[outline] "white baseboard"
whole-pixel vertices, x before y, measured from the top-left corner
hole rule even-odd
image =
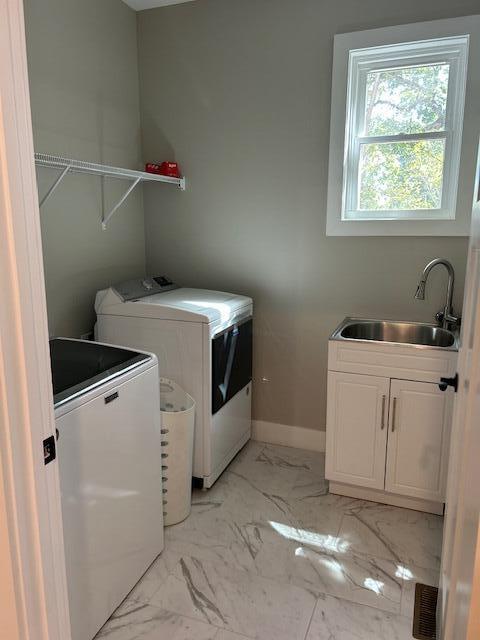
[[[382,504],[386,504],[405,508],[439,515],[443,515],[444,511],[444,502],[434,502],[427,500],[392,494],[384,491],[338,483],[334,481],[330,481],[329,486],[330,493],[374,502]]]
[[[325,431],[319,431],[302,427],[268,422],[255,419],[252,423],[252,439],[258,441],[314,451],[325,452],[326,436]]]

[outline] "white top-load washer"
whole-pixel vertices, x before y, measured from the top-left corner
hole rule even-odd
[[[205,488],[209,488],[251,436],[252,342],[253,303],[251,297],[216,291],[179,287],[164,276],[124,282],[97,293],[95,307],[97,315],[96,338],[101,341],[149,351],[156,354],[160,363],[160,375],[176,380],[196,401],[196,413],[193,476],[202,481]]]
[[[66,565],[72,640],[91,640],[135,585],[163,548],[162,470],[158,364],[155,355],[79,340],[57,338],[50,341],[50,347],[61,493]]]

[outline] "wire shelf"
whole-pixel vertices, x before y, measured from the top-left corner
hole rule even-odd
[[[65,176],[69,173],[80,173],[94,175],[111,178],[124,179],[133,181],[118,203],[110,210],[108,214],[103,213],[102,218],[102,226],[105,230],[108,221],[129,195],[138,184],[144,182],[158,182],[176,185],[176,186],[185,191],[185,177],[177,178],[100,164],[77,160],[41,153],[35,153],[35,162],[37,166],[59,170],[60,174],[52,185],[45,194],[40,202],[40,207],[48,200]]]

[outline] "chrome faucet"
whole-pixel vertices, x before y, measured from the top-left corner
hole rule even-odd
[[[454,270],[452,265],[448,260],[441,258],[435,258],[425,266],[415,294],[415,299],[421,300],[425,300],[425,289],[427,280],[430,273],[433,268],[438,265],[443,265],[446,269],[448,273],[448,282],[444,309],[438,312],[435,317],[442,327],[448,329],[449,325],[458,326],[460,323],[460,318],[453,315],[453,308],[452,304],[454,283]]]

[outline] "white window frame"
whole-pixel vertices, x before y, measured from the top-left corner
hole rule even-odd
[[[465,93],[466,66],[468,50],[468,36],[463,36],[350,51],[348,76],[346,130],[346,158],[343,179],[342,220],[400,219],[454,219],[459,167]],[[414,141],[430,139],[445,139],[445,148],[441,207],[437,209],[397,210],[362,210],[357,207],[359,194],[360,154],[362,144]],[[449,73],[445,129],[437,132],[375,136],[362,135],[364,124],[367,75],[371,70],[391,69],[434,64],[437,63],[448,63],[450,67]]]
[[[474,183],[476,151],[474,143],[480,124],[477,112],[480,99],[480,85],[474,74],[480,74],[480,15],[379,29],[335,36],[333,69],[327,219],[327,235],[445,235],[468,235]],[[357,209],[360,147],[364,142],[399,142],[408,140],[445,138],[445,151],[441,209],[364,211]],[[449,62],[450,68],[445,130],[440,132],[363,137],[367,72],[373,69],[390,68],[434,63]]]

